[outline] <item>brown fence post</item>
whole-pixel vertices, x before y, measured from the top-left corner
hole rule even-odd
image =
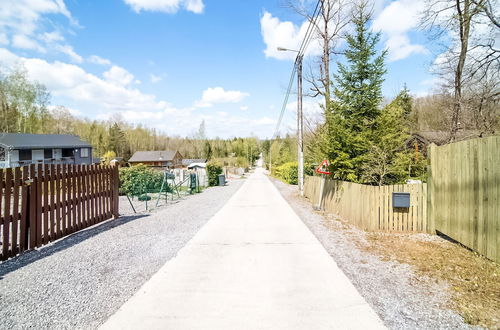
[[[35,173],[35,165],[31,164],[29,168],[30,170],[30,182],[27,199],[28,207],[27,222],[29,230],[29,249],[33,249],[36,247],[37,237],[37,228],[36,230],[37,224],[37,194],[38,180]]]
[[[29,216],[29,202],[28,198],[29,192],[29,166],[24,166],[22,170],[21,189],[21,208],[20,231],[20,252],[23,252],[29,248],[29,232],[28,228]]]
[[[3,229],[2,254],[3,259],[7,259],[10,255],[9,244],[10,246],[10,222],[12,221],[11,210],[10,212],[11,201],[12,175],[12,169],[8,167],[5,171],[4,202],[4,206]]]
[[[42,239],[42,193],[43,174],[42,173],[42,164],[38,164],[36,167],[36,194],[32,196],[35,200],[35,205],[36,209],[34,213],[35,224],[34,229],[35,227],[36,247],[40,247],[43,244]]]
[[[111,175],[113,179],[112,181],[112,185],[113,189],[112,188],[113,194],[113,215],[114,219],[120,218],[119,217],[119,181],[118,164],[117,166],[116,164],[112,166],[112,175]]]

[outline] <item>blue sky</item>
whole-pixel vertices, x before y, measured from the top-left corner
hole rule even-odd
[[[93,119],[115,118],[117,114],[127,121],[154,127],[168,134],[186,136],[195,132],[201,121],[205,119],[208,136],[228,137],[256,135],[263,138],[272,135],[293,62],[293,54],[276,53],[275,46],[298,47],[307,23],[288,9],[281,7],[281,0],[107,0],[3,0],[0,4],[0,61],[3,70],[15,66],[25,66],[30,78],[44,83],[52,93],[52,105],[65,105],[76,115]],[[415,95],[427,94],[432,87],[433,78],[429,73],[429,67],[437,50],[431,48],[423,34],[416,29],[419,2],[407,0],[390,1],[378,0],[373,2],[375,10],[373,28],[382,32],[381,49],[389,46],[388,71],[383,89],[385,97],[393,97],[405,83]],[[292,96],[282,132],[294,127],[294,96]],[[312,116],[318,111],[317,100],[309,99],[305,101],[307,113]],[[313,44],[305,66],[315,58],[316,52]]]

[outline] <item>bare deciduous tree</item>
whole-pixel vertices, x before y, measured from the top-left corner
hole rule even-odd
[[[327,108],[331,94],[331,84],[330,65],[331,57],[335,52],[335,48],[341,37],[342,32],[349,22],[350,17],[349,13],[350,5],[347,0],[321,0],[319,17],[317,20],[309,12],[305,1],[295,0],[287,0],[287,5],[313,25],[316,36],[321,45],[322,51],[319,67],[319,74],[311,68],[307,80],[311,85],[311,96],[315,97],[320,95],[324,97],[325,101],[325,108]]]
[[[470,92],[467,100],[464,96],[464,88],[472,83],[486,79],[498,79],[500,65],[500,50],[495,47],[495,40],[500,28],[493,10],[498,0],[427,0],[423,14],[422,27],[433,32],[434,38],[447,37],[452,38],[447,50],[440,57],[438,63],[440,67],[440,72],[452,82],[453,96],[453,101],[450,124],[450,141],[455,140],[460,126],[460,119],[466,109],[466,102],[470,100]],[[483,100],[490,100],[491,98],[482,96]]]

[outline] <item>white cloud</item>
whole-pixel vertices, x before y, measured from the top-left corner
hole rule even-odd
[[[255,124],[256,123],[260,125],[274,125],[276,122],[276,120],[268,117],[265,117],[255,120]]]
[[[17,34],[13,36],[12,41],[12,46],[17,48],[24,49],[32,50],[36,50],[43,53],[45,50],[38,42],[25,35],[21,34]]]
[[[246,111],[250,108],[247,106],[241,106],[240,109],[242,111]]]
[[[50,32],[44,32],[42,35],[42,39],[47,42],[52,42],[63,41],[64,39],[64,38],[59,31],[54,31]]]
[[[111,61],[107,59],[100,57],[96,55],[92,55],[87,58],[87,61],[94,64],[103,65],[111,65]]]
[[[0,33],[0,45],[7,45],[9,44],[9,40],[6,34],[4,33]]]
[[[304,98],[306,99],[303,99],[302,109],[305,116],[314,116],[321,115],[323,112],[319,102],[317,100],[309,98]],[[286,105],[286,109],[290,112],[297,113],[297,105],[298,107],[297,101],[292,101],[294,102],[291,102]]]
[[[113,65],[109,70],[103,73],[104,78],[109,82],[116,85],[122,86],[126,86],[130,84],[134,79],[133,75],[123,68],[115,65]]]
[[[35,51],[41,53],[45,53],[51,51],[59,52],[68,55],[74,61],[79,63],[83,60],[70,46],[62,44],[64,38],[58,27],[60,23],[54,23],[47,16],[48,14],[65,16],[74,27],[79,25],[73,18],[65,5],[63,0],[2,0],[0,3],[0,31],[2,31],[0,38],[0,44],[6,45],[9,44],[15,48]],[[53,30],[47,31],[48,26]]]
[[[203,0],[124,0],[125,3],[131,7],[134,11],[138,13],[142,11],[155,11],[168,13],[172,14],[177,12],[182,8],[188,11],[199,14],[203,12],[204,8]]]
[[[202,0],[188,0],[184,2],[187,10],[192,12],[195,13],[202,13],[204,9],[204,4]]]
[[[388,57],[388,61],[395,61],[403,59],[413,54],[427,54],[428,50],[423,45],[417,44],[412,44],[407,33],[416,28],[419,23],[419,15],[425,4],[423,1],[406,0],[398,0],[390,3],[386,6],[374,20],[372,28],[376,31],[381,31],[386,39],[386,46],[389,52]]]
[[[67,45],[57,45],[55,48],[61,52],[69,56],[71,60],[77,63],[81,63],[83,62],[83,58],[75,52],[71,46]]]
[[[72,102],[73,106],[70,110],[73,114],[85,116],[95,119],[108,119],[117,114],[121,115],[127,122],[153,127],[168,134],[185,136],[191,132],[195,131],[202,120],[206,120],[209,135],[223,137],[248,136],[252,133],[262,137],[268,136],[272,134],[275,123],[273,119],[265,117],[261,118],[250,118],[240,113],[236,115],[229,112],[225,116],[220,116],[215,113],[208,114],[194,107],[182,108],[176,108],[166,101],[158,100],[153,94],[145,94],[130,84],[130,73],[122,68],[110,69],[103,78],[87,72],[77,65],[58,62],[48,62],[42,59],[20,57],[5,49],[0,47],[0,65],[7,64],[11,66],[18,64],[24,65],[30,79],[38,81],[45,85],[55,98],[63,98]],[[249,94],[238,92],[234,94],[230,92],[223,98],[207,97],[213,101],[222,101],[235,102]],[[94,109],[92,114],[88,113],[83,109]]]
[[[209,88],[204,91],[203,90],[202,99],[194,103],[196,107],[211,107],[215,104],[220,103],[237,103],[241,101],[250,94],[239,91],[227,91],[220,87],[216,87],[214,88]]]
[[[298,50],[304,37],[309,24],[306,20],[303,22],[300,27],[289,21],[280,21],[280,19],[272,16],[269,12],[265,11],[260,21],[261,29],[261,34],[266,45],[264,52],[267,57],[283,60],[286,59],[294,59],[298,55],[294,52],[278,51],[276,47],[281,47],[291,49]],[[321,54],[320,44],[316,41],[312,41],[308,48],[306,54],[311,55],[317,55]]]
[[[320,105],[317,99],[311,98],[304,98],[302,107],[304,118],[304,124],[306,129],[309,125],[313,126],[323,121],[323,110]],[[287,113],[283,120],[283,133],[290,132],[295,134],[297,129],[297,101],[292,101],[294,102],[289,102],[286,106]]]
[[[8,31],[12,34],[20,34],[28,37],[34,35],[39,28],[39,23],[42,19],[41,15],[50,14],[61,15],[65,16],[73,22],[74,21],[62,0],[2,0],[0,3],[0,30]]]
[[[159,82],[163,79],[159,76],[157,76],[153,74],[151,74],[150,76],[151,84],[152,82],[154,84]]]

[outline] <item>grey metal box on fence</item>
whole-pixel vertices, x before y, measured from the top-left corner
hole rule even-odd
[[[392,199],[393,197],[392,203],[393,201],[393,208],[409,208],[410,206],[410,193],[398,192],[393,192]]]

